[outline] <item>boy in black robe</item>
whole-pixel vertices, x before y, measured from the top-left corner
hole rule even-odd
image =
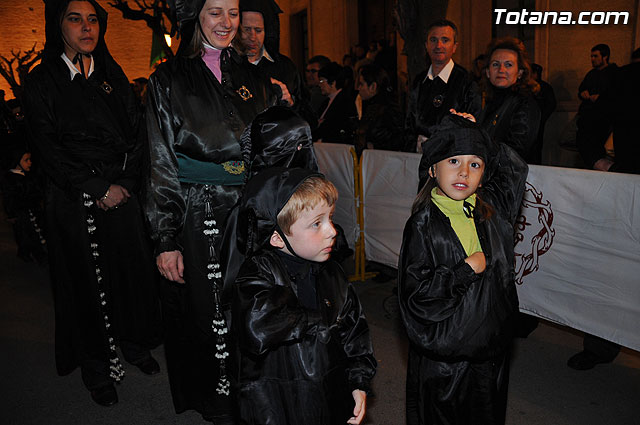
[[[248,182],[239,215],[239,229],[247,229],[246,259],[236,281],[232,312],[240,353],[238,391],[241,419],[247,423],[291,423],[312,425],[359,424],[365,414],[366,397],[376,366],[367,323],[358,298],[339,265],[330,259],[336,233],[331,220],[337,195],[336,188],[321,175],[310,170],[271,168],[257,175]]]

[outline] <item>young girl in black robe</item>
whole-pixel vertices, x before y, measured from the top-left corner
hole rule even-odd
[[[399,263],[399,300],[402,316],[410,341],[407,380],[407,423],[411,425],[421,424],[503,424],[505,416],[509,358],[508,349],[511,338],[510,323],[518,311],[518,300],[514,281],[513,226],[518,213],[528,168],[526,164],[508,145],[494,146],[487,134],[474,124],[459,117],[445,119],[439,131],[425,145],[420,167],[428,173],[429,179],[415,201],[412,214],[405,227]]]

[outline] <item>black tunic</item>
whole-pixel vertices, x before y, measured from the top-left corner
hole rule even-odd
[[[249,424],[343,425],[353,414],[353,389],[369,391],[376,365],[367,324],[359,300],[339,265],[330,259],[324,264],[290,258],[286,261],[274,251],[265,250],[245,261],[237,279],[233,313],[241,351],[239,386],[240,417]],[[308,306],[313,303],[314,292],[305,276],[309,274],[305,267],[310,267],[315,281],[316,309]],[[300,263],[292,267],[291,262]]]
[[[478,276],[464,260],[467,256],[447,217],[431,201],[427,206],[410,217],[405,227],[399,262],[399,300],[402,316],[410,342],[410,347],[407,377],[407,423],[412,424],[481,424],[500,423],[506,407],[507,361],[506,353],[511,337],[510,323],[518,311],[518,301],[514,279],[514,224],[518,213],[528,167],[513,150],[503,144],[498,155],[498,169],[492,178],[484,184],[478,196],[495,208],[492,218],[482,221],[475,217],[477,232],[487,263],[485,272]],[[479,385],[489,385],[484,390]]]
[[[211,326],[218,304],[215,299],[219,278],[211,279],[207,268],[211,258],[218,259],[220,241],[229,209],[237,202],[242,186],[186,181],[181,175],[186,171],[178,166],[178,156],[205,163],[223,164],[228,161],[243,161],[243,155],[240,143],[240,136],[246,125],[260,112],[275,101],[270,85],[256,76],[250,64],[231,49],[225,49],[221,58],[222,85],[199,57],[180,57],[161,65],[149,79],[147,109],[146,113],[150,158],[150,174],[148,179],[146,209],[157,254],[174,250],[183,251],[185,285],[164,281],[162,297],[167,336],[165,344],[171,389],[175,408],[178,413],[192,408],[209,418],[228,415],[230,407],[230,397],[216,391],[221,369],[216,347],[217,336]],[[204,223],[213,219],[213,229]],[[204,234],[205,230],[214,232],[210,238]]]
[[[159,305],[157,297],[156,275],[149,241],[144,230],[143,218],[137,195],[140,167],[142,141],[137,136],[138,119],[133,93],[123,72],[108,55],[103,56],[94,52],[95,70],[86,81],[79,73],[72,81],[67,66],[59,56],[50,57],[30,73],[25,84],[24,103],[29,135],[35,151],[35,160],[41,167],[47,178],[45,210],[56,318],[56,361],[58,373],[66,375],[89,360],[100,362],[98,374],[107,374],[110,353],[105,322],[100,306],[98,277],[90,243],[98,243],[98,263],[105,292],[111,333],[121,342],[130,342],[147,349],[159,344]],[[104,211],[93,205],[86,207],[83,193],[91,201],[101,198],[111,184],[117,184],[126,188],[132,196],[117,209]],[[93,236],[88,233],[91,226],[96,229]],[[88,223],[90,214],[95,222]]]
[[[480,91],[468,72],[461,65],[455,64],[447,83],[437,77],[432,80],[426,77],[428,71],[424,71],[416,77],[409,95],[407,113],[405,120],[405,128],[407,140],[405,149],[414,153],[418,135],[430,137],[431,133],[430,127],[439,124],[444,117],[450,114],[449,110],[452,108],[459,112],[467,112],[477,117],[482,107]],[[441,102],[433,101],[437,96],[441,96]]]

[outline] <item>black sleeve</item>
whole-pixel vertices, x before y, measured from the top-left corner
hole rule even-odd
[[[151,236],[156,244],[156,254],[179,249],[176,238],[181,228],[186,208],[185,202],[181,193],[181,187],[178,177],[178,167],[177,158],[174,148],[175,132],[170,99],[170,82],[165,75],[156,73],[150,76],[148,87],[146,107],[146,120],[150,169],[147,183],[145,208],[150,228]]]

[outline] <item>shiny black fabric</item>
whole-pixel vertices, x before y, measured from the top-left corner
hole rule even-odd
[[[156,244],[156,254],[174,250],[183,251],[185,285],[165,281],[161,289],[166,332],[165,344],[172,397],[177,413],[193,408],[206,417],[229,417],[231,413],[231,397],[219,395],[216,391],[221,365],[216,358],[216,337],[211,326],[215,309],[213,281],[208,279],[209,239],[204,233],[208,196],[218,233],[213,235],[213,258],[219,260],[221,238],[229,212],[239,198],[242,186],[209,185],[180,182],[177,154],[200,161],[222,164],[228,161],[242,161],[251,146],[241,146],[241,134],[247,124],[260,112],[276,101],[270,85],[255,74],[250,64],[228,48],[221,56],[222,84],[218,81],[200,57],[191,58],[180,56],[160,66],[149,80],[146,116],[149,145],[150,172],[147,183],[146,211],[152,237]]]
[[[434,424],[501,423],[486,416],[486,411],[467,390],[472,388],[488,400],[500,404],[499,411],[505,407],[497,398],[501,393],[468,384],[472,367],[491,368],[494,378],[485,378],[483,385],[499,386],[504,382],[499,380],[502,361],[511,339],[511,324],[518,311],[518,302],[514,278],[514,225],[519,209],[528,167],[509,146],[502,145],[497,155],[497,167],[495,173],[478,191],[479,196],[495,209],[494,216],[485,220],[475,217],[476,227],[487,265],[485,271],[478,276],[465,261],[466,254],[447,217],[431,202],[410,217],[405,227],[399,262],[399,302],[403,320],[411,343],[408,369],[407,398],[407,417],[417,418],[409,424]],[[459,412],[470,412],[465,418],[474,417],[470,422],[460,419]],[[430,411],[440,411],[442,416],[434,416]]]
[[[540,110],[533,95],[519,94],[509,89],[495,90],[494,96],[485,106],[477,121],[483,129],[487,131],[492,139],[497,143],[503,143],[513,148],[525,161],[529,162],[533,155],[533,147],[536,141],[541,115]]]
[[[405,129],[407,140],[406,149],[411,152],[415,152],[418,135],[431,136],[430,127],[438,124],[445,116],[449,115],[449,110],[453,108],[460,112],[467,112],[477,117],[482,107],[480,92],[476,84],[472,79],[470,75],[462,66],[455,64],[447,83],[444,83],[439,77],[432,80],[426,78],[428,70],[418,75],[415,79],[411,90],[409,94],[407,114],[405,120]],[[442,95],[443,101],[438,107],[434,106],[434,97],[438,95]]]
[[[248,182],[241,209],[241,216],[246,210],[252,218],[248,231],[250,243],[248,250],[252,255],[243,263],[236,281],[232,312],[240,352],[239,397],[241,419],[250,424],[344,424],[353,413],[353,389],[369,391],[376,365],[367,324],[359,300],[339,265],[332,260],[317,263],[290,256],[287,262],[269,246],[269,237],[277,227],[277,215],[300,184],[306,179],[317,174],[311,170],[270,168]],[[309,293],[301,294],[299,285],[309,285],[315,283],[317,308],[305,308],[299,297],[309,302]],[[311,272],[313,279],[302,278]],[[286,267],[285,263],[297,263],[293,266]],[[309,272],[300,272],[308,267]]]
[[[311,139],[311,133],[307,122],[289,108],[281,106],[274,106],[259,114],[245,130],[242,136],[243,146],[248,147],[245,159],[250,165],[249,177],[252,177],[269,167],[302,168],[313,171],[317,171],[317,161]],[[249,225],[247,215],[243,213],[239,220],[241,205],[236,205],[230,212],[225,228],[220,256],[223,269],[224,286],[223,293],[223,304],[229,307],[232,294],[232,288],[239,269],[245,258],[247,251],[247,230]]]
[[[62,40],[47,39],[43,61],[27,76],[23,100],[29,136],[34,150],[34,159],[46,176],[45,212],[56,321],[56,362],[58,373],[69,374],[79,365],[83,367],[90,363],[96,374],[108,381],[109,359],[109,346],[105,333],[105,321],[100,311],[97,277],[88,235],[87,212],[81,195],[86,192],[95,200],[103,196],[111,184],[119,184],[129,191],[131,198],[117,209],[102,211],[95,206],[91,207],[100,254],[99,261],[109,312],[110,332],[122,343],[130,343],[145,351],[158,344],[160,339],[159,303],[157,296],[156,275],[137,194],[139,184],[142,141],[138,136],[139,121],[133,93],[123,72],[108,54],[103,38],[107,14],[92,0],[97,11],[101,30],[100,40],[94,52],[95,70],[87,80],[78,74],[71,81],[68,66],[60,59]],[[68,2],[47,2],[47,36],[59,36],[59,8],[66,8]],[[105,90],[105,83],[112,90]]]
[[[341,267],[331,260],[321,265],[315,278],[319,311],[303,307],[298,298],[296,281],[292,279],[281,258],[274,251],[263,251],[245,262],[236,283],[237,296],[234,300],[233,314],[241,351],[238,395],[242,420],[249,424],[269,424],[342,425],[352,416],[354,404],[351,392],[356,388],[367,392],[376,367],[368,328],[361,306],[353,289],[348,283]]]
[[[255,75],[247,61],[230,49],[230,58],[221,64],[222,74],[222,85],[199,57],[192,58],[180,57],[161,65],[149,79],[147,109],[147,126],[151,168],[148,183],[147,216],[151,226],[151,236],[156,242],[156,253],[179,249],[176,239],[182,228],[187,207],[178,178],[177,153],[196,160],[220,164],[229,161],[239,161],[243,159],[240,142],[240,136],[245,127],[257,114],[276,101],[270,85]],[[252,96],[244,101],[239,92],[243,86]]]

